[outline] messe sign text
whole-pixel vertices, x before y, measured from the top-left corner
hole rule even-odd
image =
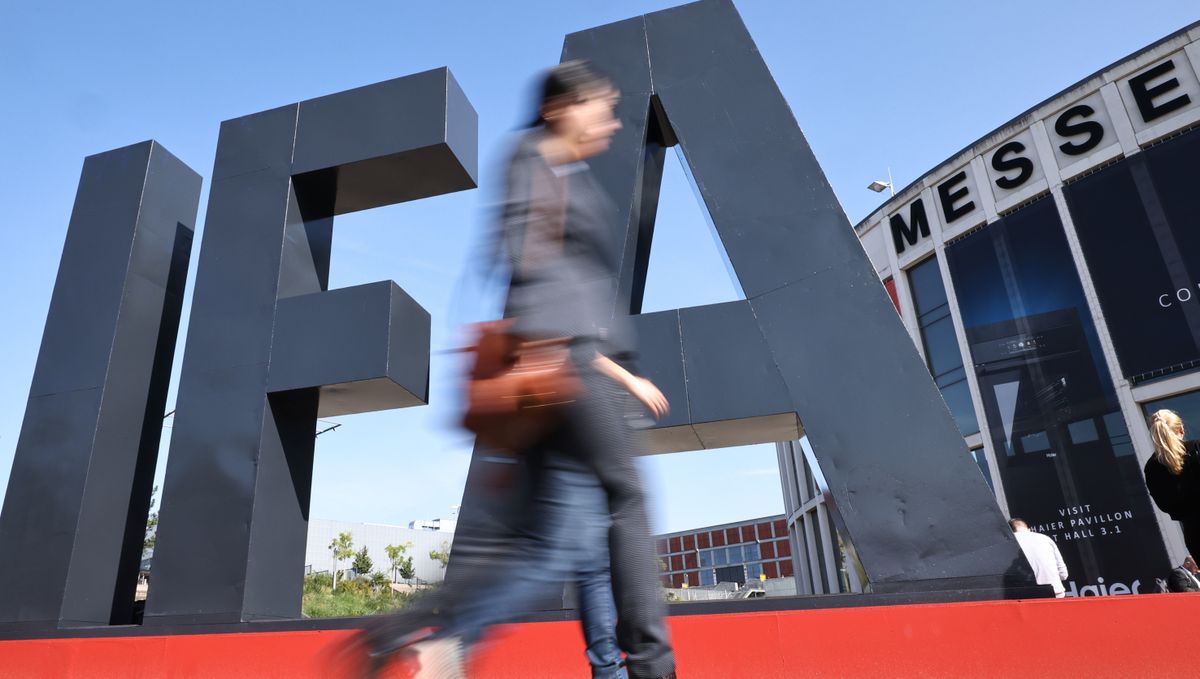
[[[1094,92],[1039,122],[1050,147],[1041,154],[1028,128],[1016,133],[981,156],[983,172],[997,202],[1024,189],[1046,175],[1041,165],[1052,157],[1057,170],[1077,174],[1085,169],[1082,165],[1108,163],[1110,156],[1096,153],[1118,143],[1113,116],[1104,97]],[[1199,84],[1185,54],[1181,52],[1116,83],[1124,110],[1136,129],[1151,129],[1168,119],[1187,116],[1200,108]],[[987,217],[979,207],[978,192],[988,188],[974,163],[969,163],[933,186],[936,215],[921,197],[888,216],[894,251],[899,254],[917,245],[930,236],[930,221],[937,218],[943,229],[981,222]]]

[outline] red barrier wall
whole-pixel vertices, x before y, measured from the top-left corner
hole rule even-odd
[[[1200,636],[1193,631],[1200,616],[1200,595],[1180,594],[1053,600],[964,603],[673,617],[671,625],[678,653],[680,679],[828,677],[1200,677]],[[332,654],[349,635],[344,631],[289,632],[57,639],[0,642],[0,678],[179,679],[267,678],[306,679],[337,677]],[[556,622],[509,626],[474,660],[472,676],[482,679],[568,679],[589,677],[577,624]]]

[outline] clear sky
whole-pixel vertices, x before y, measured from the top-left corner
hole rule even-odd
[[[335,230],[331,288],[393,278],[434,316],[434,348],[455,344],[458,325],[479,312],[474,287],[461,281],[482,226],[509,130],[528,117],[528,86],[535,72],[557,61],[565,34],[677,4],[668,0],[361,2],[34,2],[15,0],[0,7],[0,274],[0,489],[6,486],[83,156],[153,138],[206,178],[197,225],[201,230],[219,121],[439,66],[449,66],[479,114],[481,189],[339,218]],[[997,126],[1091,73],[1200,18],[1196,0],[1144,0],[1136,4],[1069,1],[862,3],[740,0],[738,8],[853,223],[865,216],[884,199],[864,187],[890,170],[901,187]],[[318,438],[312,507],[314,517],[394,523],[446,515],[460,499],[471,442],[453,427],[455,412],[447,396],[456,367],[435,355],[430,407],[338,418],[344,426]],[[773,446],[650,457],[645,464],[658,529],[671,531],[781,512],[782,502]],[[664,182],[645,305],[649,311],[731,300],[736,293],[683,172],[671,158]],[[161,482],[171,430],[165,429],[158,477]],[[176,382],[186,327],[186,306],[175,370]]]

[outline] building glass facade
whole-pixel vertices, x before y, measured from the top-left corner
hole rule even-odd
[[[1026,519],[1032,529],[1054,537],[1075,579],[1149,582],[1168,565],[1131,442],[1054,201],[1042,198],[948,245],[945,251],[953,280],[1000,476],[1006,487],[1010,514]]]
[[[1142,404],[1144,414],[1148,419],[1156,410],[1165,409],[1175,411],[1182,418],[1185,423],[1193,423],[1193,429],[1186,435],[1191,439],[1197,438],[1196,428],[1200,428],[1200,391],[1193,391],[1182,394],[1146,402]]]
[[[1200,153],[1200,27],[1197,23],[1074,85],[994,131],[904,189],[855,228],[927,362],[1002,510],[1055,539],[1068,565],[1067,595],[1107,595],[1145,592],[1186,554],[1179,527],[1150,502],[1141,469],[1153,453],[1145,416],[1163,406],[1178,411],[1192,432],[1200,431],[1200,228],[1200,193],[1195,187]],[[961,375],[965,396],[946,391]],[[973,411],[978,433],[970,431],[968,411]]]
[[[796,594],[803,595],[862,592],[867,579],[850,544],[842,539],[828,500],[828,488],[807,439],[803,439],[776,444],[784,492],[785,514],[792,536]]]
[[[949,304],[936,258],[930,258],[908,271],[913,301],[927,365],[962,434],[966,436],[977,433],[979,429],[951,316]]]
[[[769,579],[793,576],[792,551],[786,523],[783,515],[753,519],[742,522],[706,527],[658,536],[656,546],[659,559],[663,566],[662,581],[664,586],[676,588],[710,586],[723,582],[742,584],[758,580],[764,575]]]
[[[1200,158],[1200,129],[1193,129],[1155,145],[1134,156],[1115,163],[1066,186],[1064,193],[1109,326],[1121,371],[1137,384],[1194,368],[1200,364],[1200,225],[1200,191],[1196,190],[1197,163]]]

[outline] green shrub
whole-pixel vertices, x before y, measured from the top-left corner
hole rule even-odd
[[[357,577],[339,580],[338,587],[338,592],[344,588],[349,592],[361,594],[368,594],[374,591],[371,581],[365,578]]]
[[[332,586],[332,576],[328,573],[315,573],[305,576],[304,583],[304,592],[307,593],[311,591],[314,592],[322,590],[330,590]]]
[[[307,593],[303,597],[302,610],[304,615],[311,618],[363,616],[379,614],[401,607],[407,603],[408,597],[403,595],[391,596],[391,592],[383,593],[363,594],[355,591],[343,590],[340,586],[337,592],[327,591]]]
[[[354,617],[380,614],[406,606],[422,593],[394,593],[388,585],[387,577],[381,573],[372,574],[371,578],[355,578],[339,579],[337,592],[332,591],[332,577],[327,572],[305,576],[302,604],[302,614],[309,618]],[[382,577],[382,586],[376,585]]]

